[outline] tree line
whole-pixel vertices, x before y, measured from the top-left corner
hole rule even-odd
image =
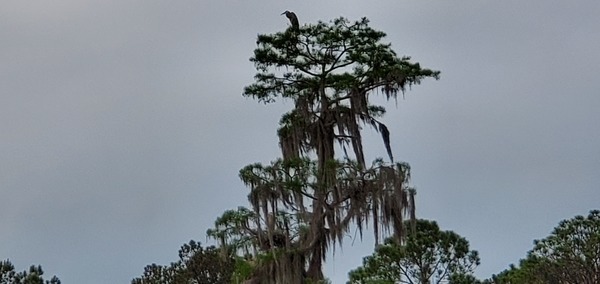
[[[468,240],[453,231],[441,230],[435,221],[416,219],[416,230],[408,235],[400,245],[390,238],[376,247],[372,255],[364,257],[362,266],[348,272],[348,284],[358,284],[430,283],[471,284],[561,284],[571,283],[590,284],[600,283],[600,210],[591,210],[587,216],[577,216],[560,222],[548,237],[534,241],[534,246],[519,263],[485,279],[478,279],[473,274],[480,261],[477,251],[470,248]],[[206,283],[265,283],[272,279],[261,279],[256,282],[250,282],[257,264],[253,259],[232,254],[224,255],[220,253],[218,248],[210,247],[204,251],[198,250],[190,257],[199,259],[193,262],[182,260],[169,266],[150,265],[145,268],[144,275],[133,280],[131,284],[148,284],[171,283],[177,284]],[[317,283],[305,279],[305,283]],[[320,283],[327,283],[327,279],[322,279]],[[185,244],[181,250],[186,251]]]
[[[600,283],[600,210],[591,210],[587,216],[580,215],[561,221],[548,237],[534,241],[534,246],[517,265],[513,265],[487,279],[479,280],[472,274],[480,261],[477,251],[470,249],[468,240],[454,232],[441,230],[435,221],[425,220],[416,220],[415,231],[407,236],[402,244],[397,244],[391,237],[376,247],[373,254],[363,259],[363,265],[349,272],[347,283],[354,284],[433,283],[470,284],[557,284],[572,283],[591,284]],[[212,284],[263,283],[272,279],[254,279],[255,271],[260,262],[250,257],[237,255],[215,246],[203,247],[199,242],[191,241],[179,249],[179,260],[168,265],[151,264],[145,267],[142,275],[132,280],[131,284]],[[61,284],[59,278],[55,276],[45,281],[42,266],[31,265],[29,270],[17,271],[9,260],[0,261],[0,284]],[[319,283],[314,282],[304,279],[304,283]],[[322,279],[320,283],[327,283],[327,279]]]

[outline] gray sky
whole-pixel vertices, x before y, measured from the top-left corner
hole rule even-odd
[[[7,1],[0,3],[0,259],[8,258],[20,269],[37,262],[67,283],[125,283],[142,274],[145,264],[175,262],[180,245],[192,238],[206,243],[205,232],[222,211],[246,204],[247,190],[236,177],[239,169],[248,163],[272,161],[279,153],[274,129],[281,113],[292,106],[289,102],[265,106],[240,96],[244,86],[253,82],[254,68],[248,60],[254,48],[257,34],[281,31],[289,24],[281,11],[295,10],[302,24],[344,16],[354,21],[366,15],[374,28],[385,31],[397,54],[411,56],[425,67],[443,71],[441,81],[427,80],[407,93],[396,109],[391,102],[384,121],[389,125],[395,156],[410,163],[417,194],[418,217],[437,220],[443,229],[450,229],[467,238],[483,259],[476,275],[486,278],[524,257],[534,239],[546,237],[559,221],[600,207],[600,84],[600,1],[396,1],[247,1],[115,1],[111,0]],[[347,241],[328,264],[326,274],[336,283],[344,283],[348,271],[356,267],[372,250],[372,242]],[[368,157],[386,155],[376,132],[365,142]]]

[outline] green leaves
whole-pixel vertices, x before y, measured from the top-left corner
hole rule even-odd
[[[132,280],[131,284],[190,284],[188,283],[222,284],[231,283],[234,272],[238,266],[236,261],[227,251],[211,246],[206,248],[202,247],[200,243],[192,240],[188,244],[184,244],[179,251],[179,261],[170,264],[165,266],[154,264],[149,265],[144,268],[144,272],[142,276]]]
[[[518,267],[512,266],[508,269],[492,277],[494,283],[502,284],[517,283],[600,283],[600,210],[593,210],[585,217],[580,215],[570,219],[561,221],[548,237],[534,241],[534,247],[528,254],[526,258],[521,260]]]
[[[417,220],[415,232],[409,233],[402,245],[391,239],[387,239],[384,245],[378,246],[373,255],[364,258],[362,267],[357,268],[349,273],[350,283],[444,283],[453,277],[456,281],[461,280],[471,279],[470,275],[479,263],[478,251],[470,250],[466,239],[451,231],[441,231],[435,221]]]
[[[15,268],[9,260],[0,261],[0,284],[60,284],[61,282],[55,275],[49,280],[45,280],[42,276],[44,273],[40,265],[37,266],[33,265],[29,267],[29,270],[25,270],[21,272],[16,272]]]
[[[530,257],[534,259],[541,259],[545,260],[543,264],[538,265],[538,269],[548,274],[557,279],[567,279],[581,283],[590,283],[600,281],[600,211],[592,210],[587,217],[581,216],[577,216],[569,220],[564,220],[560,222],[558,227],[555,228],[550,236],[544,239],[535,241],[535,247],[530,253]]]
[[[421,68],[419,64],[411,63],[409,57],[398,58],[389,43],[382,43],[385,33],[373,29],[368,25],[369,21],[365,18],[351,24],[346,18],[339,18],[328,23],[320,22],[303,26],[298,33],[286,31],[268,35],[258,35],[257,46],[251,59],[258,71],[256,83],[245,88],[243,95],[253,97],[262,102],[273,102],[276,97],[297,98],[291,94],[296,94],[316,91],[315,86],[325,88],[325,92],[332,94],[348,92],[353,88],[360,87],[370,89],[374,87],[384,87],[380,89],[389,97],[404,89],[405,85],[417,84],[425,77],[439,78],[440,72]],[[310,84],[307,78],[319,79],[320,84]],[[284,76],[282,69],[289,73]],[[268,73],[274,69],[279,72]],[[293,87],[286,90],[284,86]]]

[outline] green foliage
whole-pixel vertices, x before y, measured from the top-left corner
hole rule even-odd
[[[179,251],[179,261],[166,266],[152,264],[145,267],[143,275],[132,280],[131,284],[225,284],[231,282],[236,268],[236,260],[226,250],[217,248],[213,246],[203,248],[200,243],[192,240],[188,244],[184,244]]]
[[[471,274],[479,262],[478,252],[470,249],[466,239],[451,231],[441,231],[435,221],[417,220],[415,232],[408,235],[404,244],[399,244],[392,239],[386,240],[385,244],[377,247],[374,254],[365,258],[362,266],[349,273],[350,283],[434,283],[444,283],[450,280],[451,283],[477,283],[476,279]]]
[[[493,283],[504,284],[516,284],[555,283],[600,283],[600,210],[592,210],[587,217],[577,216],[568,220],[563,220],[559,224],[547,238],[534,241],[534,248],[529,252],[527,257],[520,261],[519,267],[512,266],[508,269],[492,277]]]
[[[137,278],[133,279],[131,283],[134,284],[171,284],[175,283],[175,276],[178,266],[173,262],[170,266],[166,266],[158,265],[154,263],[145,267],[142,276]]]
[[[232,278],[232,282],[235,283],[241,283],[246,279],[250,278],[253,272],[254,272],[254,268],[252,264],[247,260],[245,258],[237,256],[235,262],[235,267]]]
[[[493,284],[487,280],[481,281],[471,274],[455,273],[450,276],[448,284]]]
[[[243,249],[243,254],[250,254],[249,248],[253,245],[251,236],[248,236],[245,231],[252,223],[256,222],[257,215],[253,211],[241,206],[234,210],[226,210],[215,222],[215,228],[207,230],[207,236],[220,241],[222,245],[235,249]]]
[[[257,47],[251,60],[259,71],[255,77],[258,82],[245,88],[244,95],[254,97],[265,103],[272,102],[278,97],[296,99],[314,94],[313,90],[324,86],[334,91],[342,91],[375,82],[369,89],[381,88],[388,96],[393,96],[407,86],[420,83],[421,78],[430,77],[438,78],[440,72],[421,68],[418,63],[411,63],[409,57],[398,58],[389,43],[381,43],[386,34],[368,27],[369,21],[365,18],[353,23],[344,18],[339,18],[329,23],[319,22],[315,25],[306,25],[301,28],[299,34],[287,31],[269,35],[258,35]],[[274,73],[279,68],[286,68],[286,72]]]
[[[21,272],[16,272],[14,267],[9,260],[0,261],[0,284],[60,284],[61,282],[55,275],[49,280],[45,280],[42,276],[44,273],[41,266],[36,266],[32,265],[29,269]]]

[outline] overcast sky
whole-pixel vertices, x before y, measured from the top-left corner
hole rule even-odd
[[[483,260],[476,274],[484,279],[524,257],[534,239],[545,238],[560,220],[586,214],[600,205],[600,1],[581,1],[261,1],[154,1],[111,0],[11,1],[0,2],[0,259],[8,258],[21,270],[34,263],[67,283],[125,283],[142,274],[145,264],[175,262],[180,245],[192,239],[206,243],[205,232],[224,210],[246,204],[247,191],[236,175],[245,164],[274,160],[279,154],[275,131],[280,114],[292,106],[289,102],[266,106],[241,96],[243,87],[253,82],[254,68],[250,61],[257,34],[281,31],[289,25],[281,11],[295,10],[302,24],[344,16],[352,20],[367,16],[373,27],[389,34],[386,39],[400,55],[409,55],[425,67],[443,71],[439,81],[427,80],[411,89],[396,107],[391,103],[384,121],[390,129],[394,155],[412,166],[413,184],[417,189],[417,217],[437,220],[442,229],[450,229],[467,238]],[[348,271],[361,264],[362,257],[372,253],[373,243],[348,240],[328,263],[326,274],[335,283],[345,283]],[[386,155],[376,132],[364,145],[369,158]]]

